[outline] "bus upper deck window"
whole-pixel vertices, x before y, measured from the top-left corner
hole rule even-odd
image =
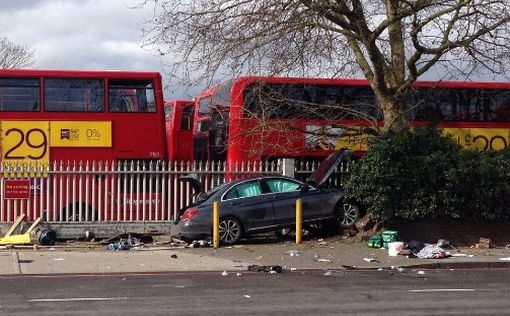
[[[7,78],[0,78],[0,111],[14,111],[18,112],[23,111],[39,111],[39,79]]]
[[[46,79],[45,82],[44,92],[45,100],[45,110],[55,112],[102,112],[104,108],[104,104],[103,81],[94,79]]]
[[[109,80],[109,112],[156,112],[155,97],[152,80],[139,80],[119,79]]]

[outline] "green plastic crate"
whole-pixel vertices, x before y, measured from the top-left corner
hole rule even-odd
[[[381,248],[383,245],[383,240],[381,235],[375,235],[371,237],[370,237],[367,242],[368,247],[377,248]]]
[[[396,242],[398,239],[398,231],[387,230],[382,232],[382,236],[383,248],[388,248],[388,244],[392,242]]]

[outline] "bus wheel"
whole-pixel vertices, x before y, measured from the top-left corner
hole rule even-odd
[[[225,217],[220,219],[219,226],[219,235],[221,243],[225,245],[231,245],[236,243],[241,238],[242,234],[242,226],[239,220],[233,217]]]
[[[82,222],[87,220],[92,221],[93,212],[91,207],[84,203],[71,203],[62,209],[60,215],[60,221],[65,222]],[[80,204],[81,206],[81,217],[80,214]]]

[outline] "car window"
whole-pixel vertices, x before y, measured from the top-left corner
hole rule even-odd
[[[253,180],[255,181],[244,182],[235,186],[232,188],[225,194],[224,199],[225,200],[244,197],[250,197],[257,196],[262,194],[262,189],[259,182],[257,180]]]
[[[280,179],[276,178],[278,179],[270,179],[266,180],[266,182],[271,192],[274,193],[290,192],[299,190],[301,184],[287,179]]]

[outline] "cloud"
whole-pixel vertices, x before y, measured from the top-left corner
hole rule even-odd
[[[153,52],[142,48],[143,41],[141,27],[144,20],[152,17],[153,12],[151,7],[134,8],[139,4],[141,0],[44,0],[2,1],[2,10],[0,10],[0,28],[2,32],[1,36],[7,38],[17,44],[27,46],[35,50],[35,61],[34,68],[45,69],[76,69],[85,70],[104,69],[127,70],[150,70],[162,72],[165,81],[171,81],[159,57]],[[165,91],[165,98],[189,97],[185,92],[175,87]]]

